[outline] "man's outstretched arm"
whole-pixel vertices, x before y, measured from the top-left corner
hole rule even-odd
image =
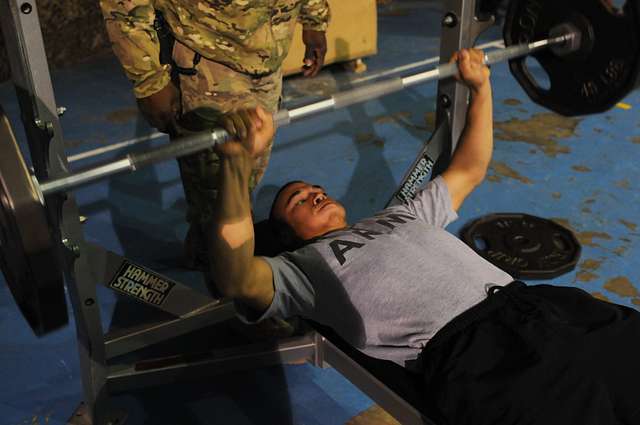
[[[258,312],[264,312],[271,304],[274,294],[272,268],[262,259],[254,256],[254,230],[252,221],[248,183],[252,171],[254,158],[262,152],[273,135],[274,130],[272,116],[259,107],[255,110],[245,110],[225,117],[224,127],[241,141],[231,141],[215,148],[220,157],[220,184],[212,221],[203,225],[211,256],[212,279],[224,296],[237,299]]]
[[[459,79],[470,88],[471,100],[467,113],[466,124],[459,143],[448,168],[441,174],[447,184],[452,201],[453,209],[458,210],[467,196],[483,181],[492,156],[493,144],[492,92],[489,78],[490,72],[487,66],[482,63],[483,52],[476,49],[464,49],[453,55],[452,61],[458,60],[459,74]]]

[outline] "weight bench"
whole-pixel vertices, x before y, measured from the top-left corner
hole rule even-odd
[[[119,365],[109,368],[106,380],[108,391],[114,394],[152,385],[164,384],[179,380],[226,373],[266,366],[283,364],[305,360],[318,367],[330,365],[404,425],[436,425],[422,407],[426,396],[423,389],[422,377],[390,361],[376,359],[364,354],[349,344],[330,328],[310,320],[302,319],[304,335],[271,341],[264,341],[226,348],[221,352],[189,353],[170,357],[145,359],[132,365]],[[209,302],[211,306],[204,308],[196,307],[194,311],[175,320],[175,324],[165,321],[140,329],[129,330],[118,335],[106,335],[107,357],[114,358],[170,338],[225,321],[234,315],[233,303],[229,301],[206,300],[198,294],[205,304]],[[129,261],[94,244],[91,258],[104,260],[94,262],[94,269],[105,276],[101,280],[113,282],[122,274],[123,264],[132,265]],[[269,235],[266,222],[256,223],[256,244],[257,254],[264,255],[268,252],[274,256],[280,248],[276,245],[263,243]],[[173,281],[180,292],[180,296],[192,298],[191,290]]]
[[[350,361],[354,363],[354,371],[345,370],[331,363],[339,372],[366,393],[393,416],[402,424],[415,424],[436,425],[429,419],[430,415],[423,406],[426,395],[421,375],[413,373],[391,361],[377,359],[366,355],[350,345],[331,329],[316,323],[310,322],[315,331],[324,338],[338,350],[334,355],[342,355],[346,364]]]

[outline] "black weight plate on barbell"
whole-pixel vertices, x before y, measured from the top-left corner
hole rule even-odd
[[[7,119],[0,107],[0,267],[13,296],[21,312],[36,335],[42,335],[58,328],[68,322],[68,318],[64,290],[64,280],[46,214]]]
[[[467,224],[460,232],[461,239],[476,252],[491,263],[519,279],[550,279],[561,275],[574,269],[580,257],[581,246],[571,231],[550,220],[526,214],[516,213],[497,213],[481,217]]]
[[[562,115],[571,116],[598,113],[608,110],[635,88],[640,70],[640,18],[638,0],[628,0],[622,10],[613,8],[604,0],[510,0],[503,31],[506,46],[548,38],[550,30],[560,24],[569,23],[580,29],[583,47],[579,51],[558,57],[550,48],[532,53],[548,76],[550,85],[548,89],[541,87],[526,63],[526,57],[510,60],[509,65],[513,75],[533,101]]]

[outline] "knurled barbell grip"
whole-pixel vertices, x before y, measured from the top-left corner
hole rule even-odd
[[[43,196],[67,190],[113,175],[129,171],[134,171],[147,165],[195,153],[214,146],[227,140],[229,134],[223,129],[216,129],[211,132],[205,132],[183,137],[164,146],[142,153],[128,154],[124,158],[92,168],[72,173],[66,176],[41,183],[38,188]]]
[[[211,132],[205,132],[183,137],[176,141],[151,151],[131,154],[127,155],[133,170],[155,163],[192,154],[212,147],[227,140],[230,135],[223,129],[216,129]]]

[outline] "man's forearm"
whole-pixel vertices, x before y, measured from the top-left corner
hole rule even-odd
[[[483,178],[489,165],[492,156],[493,146],[493,127],[492,104],[492,93],[490,84],[486,83],[481,89],[476,92],[472,92],[472,96],[470,104],[468,108],[466,125],[455,153],[454,154],[450,166],[466,170],[476,176],[479,183]]]
[[[220,176],[218,194],[216,198],[215,212],[212,222],[205,224],[205,233],[209,240],[212,259],[211,263],[214,281],[223,294],[230,297],[242,296],[243,288],[249,278],[254,251],[254,234],[251,214],[248,184],[253,162],[247,153],[231,157],[221,157],[220,164]]]
[[[271,267],[263,260],[254,256],[254,231],[252,222],[248,184],[253,162],[247,153],[236,156],[221,158],[220,171],[220,183],[213,220],[203,225],[211,262],[212,279],[224,296],[240,300],[257,312],[264,312],[272,302],[274,291]]]

